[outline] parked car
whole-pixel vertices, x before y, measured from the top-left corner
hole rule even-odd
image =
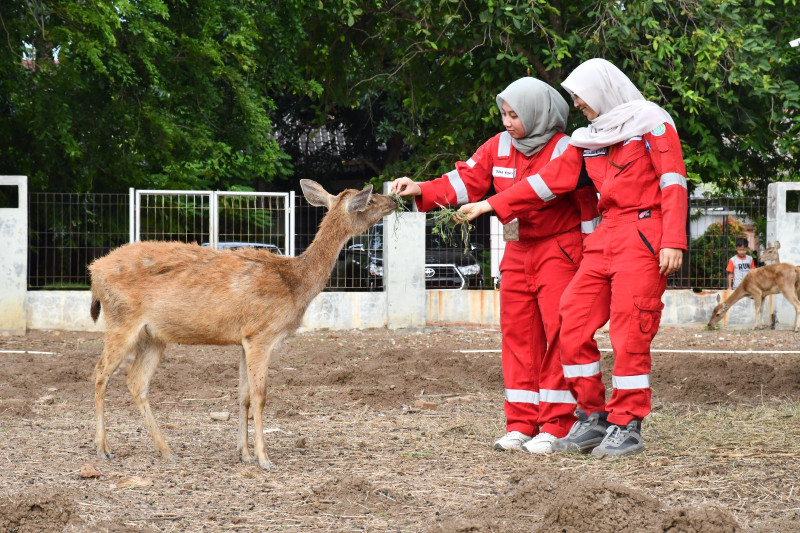
[[[282,250],[277,245],[269,243],[255,243],[245,242],[228,241],[217,243],[217,249],[220,250],[226,249],[233,250],[243,248],[264,248],[278,255],[283,255]],[[211,243],[206,242],[201,245],[208,248]]]
[[[474,253],[480,248],[472,243],[466,253],[464,246],[455,246],[444,241],[441,235],[433,233],[433,221],[426,222],[425,282],[427,290],[441,290],[480,289],[484,288],[483,270]],[[379,222],[364,234],[356,238],[341,252],[333,273],[339,280],[340,287],[344,282],[344,288],[367,288],[371,290],[383,290],[383,225]]]

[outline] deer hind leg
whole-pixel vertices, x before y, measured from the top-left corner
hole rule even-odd
[[[794,332],[800,332],[800,300],[794,290],[793,286],[787,290],[782,292],[787,301],[794,307],[796,313],[795,318],[793,329]]]
[[[135,349],[136,339],[127,331],[121,331],[109,325],[106,332],[103,351],[100,359],[94,369],[95,391],[96,429],[95,438],[97,456],[102,459],[109,459],[113,457],[107,439],[105,424],[104,405],[109,379],[114,372],[128,357]]]
[[[150,381],[162,357],[166,345],[162,340],[152,337],[145,331],[141,331],[136,348],[136,357],[127,378],[127,385],[142,416],[153,441],[156,451],[163,457],[167,459],[174,459],[178,458],[170,449],[158,426],[149,403],[149,387]]]
[[[252,462],[253,458],[250,453],[248,439],[248,413],[251,403],[249,382],[245,351],[243,347],[240,355],[239,374],[239,415],[237,439],[237,451],[242,462]]]
[[[265,405],[269,362],[272,350],[278,339],[266,337],[259,338],[248,338],[243,341],[250,392],[250,401],[252,405],[254,422],[254,450],[257,462],[262,469],[269,470],[275,467],[267,455],[263,431],[263,412]],[[240,404],[240,417],[243,408]]]

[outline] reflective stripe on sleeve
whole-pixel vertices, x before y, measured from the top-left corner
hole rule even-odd
[[[467,166],[471,168],[473,168],[476,164],[476,162],[471,158],[469,158],[466,162]]]
[[[616,389],[630,390],[633,389],[644,389],[650,387],[649,374],[644,375],[624,376],[616,376],[612,375],[612,387]]]
[[[575,404],[577,403],[574,397],[569,390],[556,390],[540,389],[540,401],[553,404],[559,403],[564,404]]]
[[[508,131],[501,133],[498,146],[498,157],[505,157],[509,156],[512,144],[512,139]]]
[[[685,177],[679,173],[669,172],[662,175],[660,179],[660,189],[664,190],[663,189],[669,186],[674,185],[679,185],[686,189],[687,187],[687,181]]]
[[[469,198],[466,187],[457,170],[454,170],[446,174],[451,184],[455,191],[457,196],[456,200],[458,204],[464,204],[469,202]]]
[[[592,233],[599,223],[602,218],[598,216],[591,220],[585,221],[581,221],[581,232],[585,234]]]
[[[599,360],[598,362],[580,365],[562,365],[565,378],[570,378],[589,377],[597,375],[601,373],[601,364]]]
[[[510,402],[535,404],[539,405],[539,392],[515,389],[505,389],[505,399]]]
[[[530,185],[539,197],[545,202],[555,199],[556,197],[538,174],[528,177],[527,180]]]
[[[570,140],[570,136],[563,136],[557,143],[556,147],[555,147],[551,156],[551,160],[553,160],[564,152],[569,144]]]

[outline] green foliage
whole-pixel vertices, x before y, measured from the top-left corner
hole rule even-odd
[[[459,2],[446,0],[361,3],[341,0],[324,4],[328,20],[307,25],[310,40],[304,63],[326,90],[317,98],[309,98],[306,109],[314,110],[317,124],[357,126],[360,137],[353,136],[380,182],[407,174],[426,180],[452,168],[454,161],[467,158],[479,144],[502,128],[494,96],[516,78],[530,74],[557,86],[571,69],[590,57],[605,57],[624,70],[648,98],[661,104],[675,117],[683,142],[689,180],[716,184],[729,191],[748,181],[763,195],[767,182],[800,175],[800,160],[797,149],[800,65],[800,50],[787,46],[800,24],[800,13],[794,0],[771,2],[769,8],[743,1],[695,0],[636,0],[624,3],[595,1],[578,5],[562,2],[494,0]],[[586,123],[578,113],[573,113],[570,128]],[[385,151],[371,149],[383,143]]]
[[[88,1],[57,0],[48,2],[5,2],[0,10],[8,48],[0,57],[0,106],[6,119],[0,130],[0,173],[27,174],[33,190],[121,191],[130,186],[146,188],[205,189],[239,186],[253,189],[260,183],[286,177],[292,169],[272,134],[272,93],[305,85],[294,75],[290,53],[304,36],[300,22],[303,1],[257,3],[245,0],[199,0],[191,2],[158,0]]]
[[[377,0],[373,2],[293,0],[256,2],[252,0],[53,0],[45,2],[10,0],[0,6],[0,109],[5,119],[0,126],[0,173],[29,175],[32,190],[123,191],[130,187],[188,189],[266,189],[275,180],[311,177],[320,181],[384,181],[406,174],[428,180],[449,169],[502,127],[494,96],[515,79],[531,74],[555,86],[584,59],[603,56],[622,68],[646,96],[672,112],[682,138],[689,180],[717,184],[726,192],[745,185],[763,195],[767,181],[800,178],[800,155],[795,140],[800,132],[800,48],[788,47],[800,24],[797,0],[773,0],[753,3],[740,0],[644,0],[572,3],[541,0]],[[579,113],[572,113],[568,130],[585,123]],[[334,137],[323,139],[318,130],[324,126]]]

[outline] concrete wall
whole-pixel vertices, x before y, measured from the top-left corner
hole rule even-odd
[[[15,188],[18,195],[16,206],[0,208],[0,242],[2,246],[0,253],[0,331],[15,333],[21,333],[25,331],[26,322],[25,307],[27,288],[28,229],[27,180],[26,176],[0,176],[0,185],[8,189],[12,197]]]
[[[387,297],[385,292],[322,292],[312,303],[305,316],[300,331],[321,329],[339,330],[390,327],[387,321]],[[27,297],[27,329],[91,331],[103,331],[103,317],[102,312],[98,324],[93,323],[89,315],[90,295],[89,291],[31,291]],[[478,324],[499,326],[499,291],[425,291],[426,311],[425,323],[413,325]],[[730,291],[710,291],[698,293],[688,290],[668,290],[663,297],[665,304],[661,324],[665,326],[701,327],[706,324],[716,303],[717,294],[726,298]],[[778,329],[790,329],[794,320],[794,309],[779,295],[766,298],[762,311],[764,324],[769,324],[773,310],[778,313]],[[752,300],[744,300],[736,303],[721,323],[722,328],[742,329],[752,327],[754,309]]]
[[[768,189],[767,220],[767,227],[766,236],[769,243],[780,242],[779,256],[781,261],[800,266],[800,214],[796,211],[787,211],[787,194],[800,195],[800,182],[781,182],[769,184]]]

